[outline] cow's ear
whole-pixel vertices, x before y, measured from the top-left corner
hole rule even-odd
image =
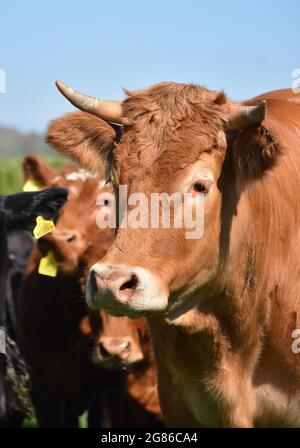
[[[114,144],[116,140],[116,132],[111,126],[101,119],[84,112],[73,112],[53,121],[48,128],[47,137],[46,141],[58,151],[71,158],[77,163],[92,173],[98,174],[102,178],[108,178],[110,175]]]
[[[246,178],[250,179],[260,177],[265,171],[273,166],[276,162],[277,158],[282,152],[279,144],[275,137],[271,134],[269,130],[263,126],[256,126],[236,134],[233,139],[232,144],[232,148],[236,165]]]
[[[23,174],[25,181],[29,180],[33,180],[43,187],[51,186],[53,180],[57,175],[58,173],[41,159],[34,155],[29,155],[24,158],[23,165]]]

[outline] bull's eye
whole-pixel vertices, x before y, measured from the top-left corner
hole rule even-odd
[[[198,193],[204,193],[204,194],[208,193],[209,189],[209,185],[206,183],[201,181],[197,181],[193,186],[194,191]]]

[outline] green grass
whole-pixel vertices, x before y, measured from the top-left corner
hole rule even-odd
[[[24,183],[23,175],[22,170],[22,164],[23,158],[21,157],[5,158],[0,157],[0,195],[6,195],[15,193],[21,191],[23,187]],[[66,159],[59,155],[53,154],[53,156],[45,155],[40,156],[43,160],[54,168],[58,170],[70,162]]]
[[[38,428],[38,425],[35,417],[30,418],[32,419],[25,419],[23,426],[25,428]],[[87,428],[87,412],[86,412],[80,416],[79,419],[79,424],[80,428]]]
[[[38,426],[37,422],[35,417],[31,417],[33,418],[26,418],[24,421],[22,426],[25,428],[37,428]]]

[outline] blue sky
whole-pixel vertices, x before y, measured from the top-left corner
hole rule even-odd
[[[124,97],[121,88],[137,89],[161,81],[195,82],[213,89],[223,88],[232,99],[244,99],[269,90],[290,86],[292,81],[291,72],[300,66],[300,2],[296,0],[254,0],[246,2],[239,0],[216,1],[164,0],[138,1],[103,1],[99,0],[38,2],[33,0],[21,1],[10,0],[0,3],[0,69],[5,70],[7,79],[6,94],[0,94],[0,125],[12,126],[28,131],[34,130],[43,131],[51,119],[73,109],[58,93],[54,85],[55,79],[61,79],[76,88],[93,95],[118,99]]]

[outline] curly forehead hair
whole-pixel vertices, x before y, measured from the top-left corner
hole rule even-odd
[[[164,82],[153,86],[149,88],[132,92],[125,90],[128,97],[123,103],[123,114],[129,125],[135,125],[137,120],[141,120],[158,124],[165,127],[176,128],[185,119],[195,120],[200,124],[219,129],[225,119],[227,98],[223,91],[219,92],[215,92],[193,84],[180,84],[172,82]]]
[[[196,146],[192,143],[200,139],[211,142],[211,146],[216,144],[220,130],[223,129],[229,105],[226,96],[223,92],[214,92],[193,84],[180,84],[171,82],[159,83],[147,89],[132,92],[126,91],[128,98],[123,102],[124,132],[120,147],[115,150],[114,159],[118,170],[122,164],[123,169],[142,170],[151,166],[168,148],[172,144],[173,148],[178,144],[181,148],[181,152],[185,153],[185,159],[186,163],[196,160],[201,152],[201,145]],[[174,159],[176,154],[165,156]],[[177,167],[180,162],[176,160]],[[208,148],[204,144],[203,149]]]

